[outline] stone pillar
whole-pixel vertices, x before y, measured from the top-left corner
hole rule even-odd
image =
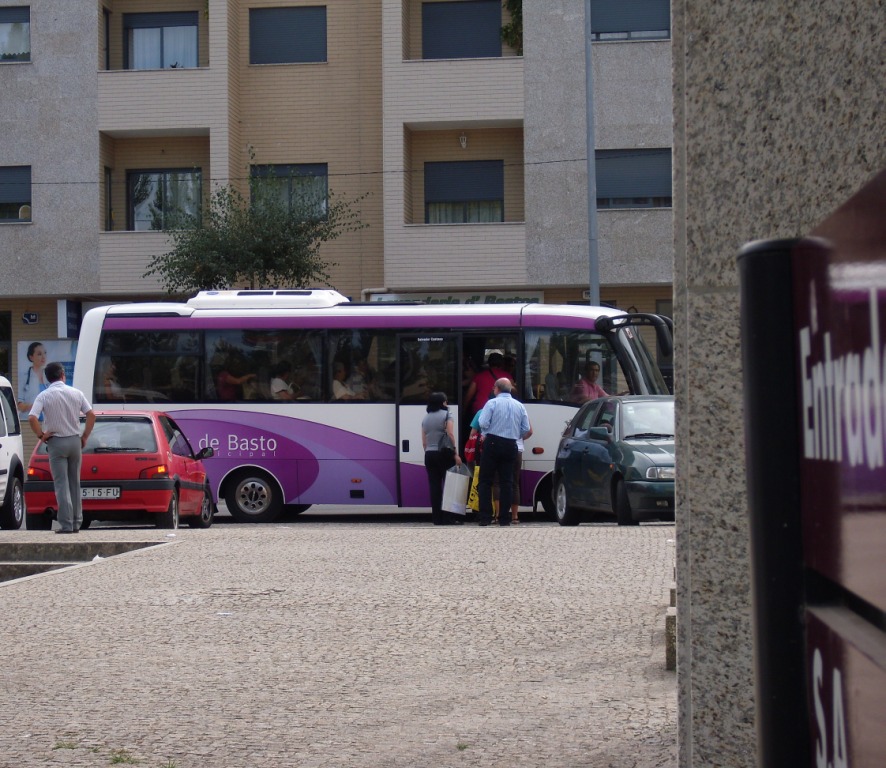
[[[774,0],[764,3],[711,3],[706,0],[673,0],[675,288],[678,484],[677,525],[679,745],[681,766],[755,766],[754,698],[748,531],[745,483],[737,251],[745,242],[762,238],[785,238],[805,235],[861,187],[886,163],[882,6],[867,0]]]

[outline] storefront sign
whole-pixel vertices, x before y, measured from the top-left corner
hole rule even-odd
[[[78,301],[66,300],[58,300],[57,305],[58,337],[64,339],[75,339],[79,338],[80,327],[82,322],[82,303]]]
[[[543,292],[531,291],[509,291],[505,290],[494,292],[462,292],[440,293],[388,293],[371,295],[370,301],[375,302],[410,301],[417,301],[429,304],[462,304],[469,305],[482,304],[541,303],[543,299]]]

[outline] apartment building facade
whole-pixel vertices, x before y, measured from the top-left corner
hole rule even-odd
[[[219,185],[246,186],[259,167],[354,203],[364,227],[322,246],[334,287],[354,300],[400,296],[455,302],[478,294],[488,301],[520,297],[549,302],[588,300],[588,232],[583,0],[523,0],[523,54],[503,42],[499,30],[511,19],[499,0],[6,0],[0,0],[0,255],[0,372],[18,376],[27,342],[76,338],[77,314],[95,303],[166,298],[160,282],[144,275],[152,257],[170,250],[167,223],[175,211],[197,212]],[[673,251],[671,196],[672,119],[670,19],[668,0],[593,0],[593,58],[601,299],[624,309],[670,312]]]

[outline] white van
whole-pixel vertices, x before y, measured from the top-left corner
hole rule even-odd
[[[0,502],[0,529],[19,529],[25,517],[25,504],[23,492],[25,469],[23,458],[22,427],[19,418],[12,386],[9,380],[0,375]]]

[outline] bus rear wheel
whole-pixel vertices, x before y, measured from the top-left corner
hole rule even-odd
[[[225,498],[228,511],[237,522],[250,523],[263,523],[272,522],[279,518],[282,511],[282,492],[276,482],[263,472],[253,470],[240,472],[230,479],[226,489]]]

